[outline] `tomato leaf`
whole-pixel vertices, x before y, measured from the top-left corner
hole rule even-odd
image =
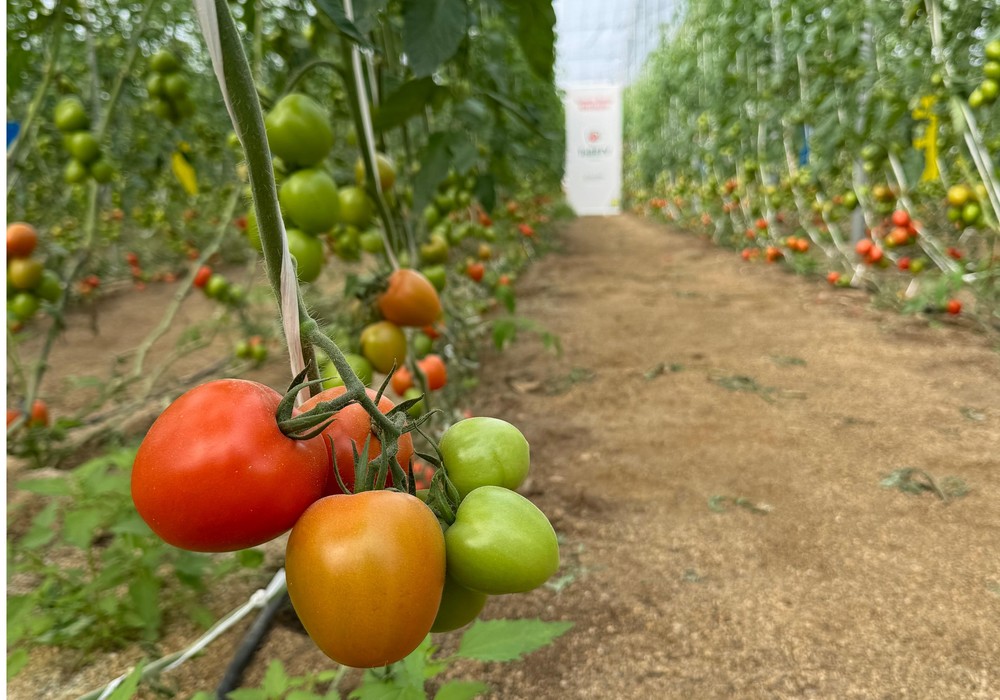
[[[18,546],[23,549],[36,549],[49,543],[55,536],[54,524],[56,520],[58,509],[57,503],[50,501],[35,517],[30,528],[23,538],[18,542]]]
[[[434,697],[434,700],[469,700],[489,691],[489,686],[484,683],[476,681],[451,681],[442,685]]]
[[[41,495],[52,496],[68,496],[71,492],[70,484],[65,479],[60,477],[58,478],[46,478],[28,479],[17,482],[16,486],[18,489]]]
[[[92,541],[104,519],[103,513],[99,507],[86,507],[66,512],[63,519],[62,536],[65,542],[80,549],[86,549]]]
[[[107,700],[129,700],[134,697],[138,688],[142,677],[143,665],[140,664],[120,683],[110,695],[106,696]]]
[[[14,651],[7,656],[7,678],[11,679],[27,665],[29,658],[28,651],[22,648]]]
[[[374,48],[365,37],[354,23],[347,19],[342,3],[337,0],[315,0],[314,4],[318,10],[325,14],[342,34],[358,45],[363,48],[370,49]]]
[[[410,686],[401,687],[391,681],[376,680],[370,673],[366,673],[363,680],[363,684],[351,693],[348,697],[357,700],[426,700],[426,694],[423,689]]]
[[[518,41],[526,60],[534,73],[544,80],[552,80],[555,57],[555,35],[554,30],[556,19],[551,0],[504,0],[503,4],[509,12],[507,16],[516,15],[516,21],[512,22]]]
[[[523,620],[493,620],[487,621],[477,620],[463,635],[457,654],[458,656],[483,661],[510,661],[517,660],[530,653],[546,646],[573,627],[573,622],[547,622],[535,619]]]
[[[273,660],[266,670],[263,682],[263,689],[268,697],[282,697],[289,688],[289,680],[284,667],[280,660]]]
[[[414,75],[419,78],[432,74],[439,66],[452,57],[465,37],[467,25],[467,8],[464,0],[403,0],[403,37],[404,49]]]
[[[255,549],[247,549],[238,551],[237,558],[240,566],[246,568],[256,568],[262,565],[264,560],[264,554],[261,550]]]
[[[154,639],[161,625],[162,615],[160,605],[160,581],[154,574],[147,570],[140,573],[132,579],[128,586],[130,598],[148,639]]]
[[[385,130],[404,124],[409,119],[422,113],[426,105],[433,100],[437,92],[447,91],[435,83],[431,77],[425,77],[420,79],[408,81],[388,96],[379,106],[378,111],[374,119],[374,125],[376,129]]]

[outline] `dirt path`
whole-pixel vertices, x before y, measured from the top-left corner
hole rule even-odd
[[[560,336],[564,354],[558,359],[527,335],[503,354],[487,354],[473,412],[507,419],[520,426],[532,445],[533,474],[523,490],[549,514],[564,543],[560,587],[490,601],[484,616],[573,620],[574,630],[522,664],[463,667],[462,676],[489,681],[500,699],[615,698],[998,698],[1000,689],[1000,356],[985,338],[962,329],[872,311],[865,296],[746,262],[708,243],[627,217],[577,220],[561,236],[561,250],[538,262],[517,284],[518,312]],[[247,681],[259,682],[268,659],[282,658],[291,674],[330,667],[291,623],[274,629]],[[173,677],[184,696],[214,686],[241,633],[237,630]],[[970,492],[947,505],[930,493],[912,495],[878,485],[888,473],[906,466],[924,469],[948,492],[964,485]],[[69,698],[135,661],[125,654],[102,660],[95,673],[51,681]],[[221,614],[240,603],[259,581],[237,580],[211,606]],[[162,647],[173,650],[186,644],[180,629]],[[32,667],[51,673],[43,654]]]
[[[564,251],[535,266],[519,285],[519,311],[562,337],[563,358],[544,357],[537,343],[524,342],[487,362],[477,412],[501,416],[521,426],[532,446],[534,477],[528,490],[562,533],[569,586],[489,608],[491,615],[521,614],[576,621],[575,630],[515,670],[497,669],[488,678],[501,698],[998,698],[1000,689],[1000,357],[979,335],[871,310],[864,296],[788,275],[770,266],[745,264],[730,252],[631,218],[578,220],[564,236]],[[924,469],[939,482],[954,476],[971,491],[948,505],[930,494],[910,495],[878,485],[885,474],[904,467]],[[767,511],[760,514],[715,497],[744,498]]]

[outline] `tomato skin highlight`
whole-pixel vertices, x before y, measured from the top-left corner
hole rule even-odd
[[[440,299],[436,289],[426,276],[417,270],[403,268],[394,271],[389,277],[389,287],[378,297],[378,307],[384,318],[400,326],[421,327],[433,323],[441,314],[442,309]]]
[[[330,454],[323,439],[293,440],[279,432],[275,415],[281,396],[268,386],[245,380],[223,379],[202,384],[179,397],[158,417],[141,443],[133,467],[130,490],[138,512],[156,534],[170,544],[193,551],[213,552],[232,551],[263,544],[288,530],[311,503],[322,496],[330,468]]]
[[[545,515],[527,499],[515,492],[499,486],[482,486],[467,495],[457,510],[455,521],[445,533],[448,572],[458,584],[475,591],[491,595],[498,595],[530,591],[546,582],[559,568],[559,548],[555,533]]]
[[[323,435],[333,439],[337,468],[344,483],[349,489],[353,489],[355,484],[355,475],[352,442],[359,454],[363,451],[366,439],[371,435],[368,457],[370,461],[381,454],[381,444],[372,431],[371,418],[360,404],[350,404],[338,412],[334,421],[323,431]],[[346,388],[341,385],[327,389],[305,401],[299,408],[299,412],[306,412],[320,403],[333,400],[346,392]],[[397,462],[405,473],[414,451],[412,437],[408,433],[400,436],[398,444]],[[333,467],[332,461],[323,496],[343,493],[332,471]],[[382,413],[388,413],[395,405],[392,400],[383,395],[377,405]],[[373,400],[378,393],[369,387],[366,394]],[[391,471],[387,475],[387,487],[392,485]]]
[[[370,491],[352,495],[333,495],[312,504],[295,525],[287,543],[285,562],[288,592],[294,609],[311,638],[326,655],[340,664],[360,668],[373,668],[398,661],[413,651],[430,631],[440,604],[445,577],[445,544],[440,525],[430,509],[417,498],[400,492]]]

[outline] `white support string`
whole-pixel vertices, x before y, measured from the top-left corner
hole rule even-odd
[[[298,375],[304,368],[305,364],[300,341],[300,331],[298,305],[298,286],[287,243],[287,237],[283,222],[279,219],[279,232],[282,243],[282,254],[280,276],[280,302],[282,323],[287,345],[292,376]],[[242,143],[242,135],[235,116],[224,73],[224,57],[218,23],[217,6],[215,0],[194,0],[202,32],[225,103],[235,130]],[[300,392],[296,402],[301,403],[304,394]]]

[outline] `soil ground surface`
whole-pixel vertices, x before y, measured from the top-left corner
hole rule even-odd
[[[562,540],[563,565],[555,585],[524,595],[490,599],[483,616],[573,621],[575,626],[554,644],[515,664],[463,664],[453,675],[486,681],[503,699],[804,698],[1000,698],[1000,360],[995,341],[953,322],[941,323],[873,309],[866,295],[750,263],[703,240],[630,217],[577,219],[559,234],[558,250],[538,262],[517,281],[518,312],[561,338],[559,357],[526,334],[504,353],[486,352],[471,411],[506,419],[521,428],[531,444],[533,472],[522,490],[549,515]],[[28,668],[8,686],[9,698],[72,698],[105,682],[141,657],[141,650],[127,650],[73,671],[58,653],[39,649]],[[258,684],[269,659],[279,658],[295,674],[331,667],[291,620],[284,618],[271,632],[245,682]],[[248,623],[244,623],[198,658],[160,680],[183,697],[214,687]],[[259,574],[238,577],[213,593],[212,610],[224,615],[268,579]],[[103,318],[125,329],[129,317],[152,319],[155,296],[132,296]],[[906,467],[917,482],[932,480],[945,499],[928,490],[914,495],[881,483]],[[178,622],[161,645],[165,652],[187,646],[198,630]],[[281,386],[288,369],[274,361],[254,377]],[[98,358],[113,352],[104,337]],[[277,544],[268,563],[281,561]],[[86,373],[69,363],[66,374]]]

